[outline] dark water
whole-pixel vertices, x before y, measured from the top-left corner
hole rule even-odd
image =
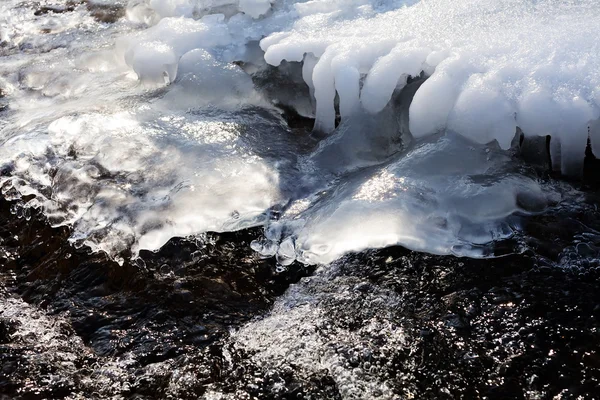
[[[345,332],[352,336],[338,336],[334,352],[344,367],[361,373],[364,381],[383,380],[397,398],[596,398],[600,391],[600,299],[598,262],[583,251],[597,251],[598,237],[589,234],[600,225],[600,214],[595,209],[596,199],[590,194],[578,209],[561,210],[528,220],[521,244],[528,248],[523,254],[485,260],[432,256],[395,247],[347,255],[322,272],[296,264],[283,271],[277,270],[273,259],[259,259],[248,246],[260,232],[250,230],[228,234],[210,234],[196,240],[174,239],[158,253],[144,253],[139,261],[120,266],[102,256],[68,245],[68,228],[51,229],[43,217],[12,202],[2,201],[0,232],[2,285],[0,291],[0,392],[3,398],[39,399],[48,398],[198,398],[210,391],[239,398],[354,398],[337,385],[331,370],[309,370],[300,362],[262,363],[252,356],[253,349],[234,344],[229,338],[231,330],[265,314],[289,285],[292,293],[321,293],[315,297],[324,319],[316,333],[320,338]],[[365,328],[375,318],[403,331],[403,342]],[[586,244],[577,243],[585,234]],[[563,267],[555,265],[563,257]]]

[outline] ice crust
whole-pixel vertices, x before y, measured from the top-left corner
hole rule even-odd
[[[255,23],[238,13],[226,21],[193,23],[191,19],[163,22],[150,29],[145,40],[161,39],[174,49],[176,57],[195,46],[204,48],[228,44],[230,49],[243,46],[248,41],[260,39],[266,62],[277,67],[282,61],[301,62],[309,57],[304,79],[315,97],[315,128],[326,133],[334,130],[336,113],[347,119],[359,106],[372,113],[380,112],[390,100],[392,93],[405,85],[408,78],[423,74],[430,77],[416,94],[410,109],[411,134],[417,139],[449,128],[483,145],[495,140],[505,149],[509,148],[517,126],[527,135],[552,135],[560,150],[563,173],[578,174],[590,123],[600,117],[600,60],[600,32],[595,28],[600,18],[600,4],[594,0],[565,1],[487,0],[392,0],[278,1],[269,15],[271,3],[265,0],[218,1],[152,0],[147,4],[161,17],[198,15],[199,10],[216,12],[227,6],[234,7],[253,18],[265,17]],[[150,44],[134,52],[142,58],[155,57],[158,70],[165,69],[163,59],[172,61],[172,55]],[[195,35],[179,33],[188,30],[207,32]],[[591,140],[600,141],[595,131]],[[235,50],[228,57],[241,56]],[[336,111],[336,96],[340,100]]]
[[[552,135],[553,160],[568,174],[578,174],[589,131],[593,151],[600,154],[600,80],[599,39],[600,4],[595,1],[512,0],[332,1],[141,0],[128,2],[127,17],[111,25],[93,21],[84,5],[69,13],[35,16],[23,2],[11,1],[0,4],[3,61],[0,65],[0,86],[9,106],[0,116],[0,165],[11,173],[0,178],[5,197],[34,194],[30,207],[42,207],[54,223],[73,226],[73,241],[117,257],[143,249],[156,250],[171,237],[265,225],[265,235],[251,245],[264,256],[275,256],[283,266],[295,261],[326,264],[348,251],[398,244],[421,251],[479,257],[488,255],[486,244],[512,236],[520,227],[513,215],[537,212],[561,198],[554,189],[543,185],[507,152],[519,126],[527,136]],[[302,116],[315,117],[315,130],[327,133],[318,143],[304,133],[292,132],[255,79],[278,66],[278,71],[296,71],[300,88],[269,74],[261,81],[283,91],[278,99],[304,96],[304,101],[289,102]]]
[[[317,129],[333,131],[335,117],[334,100],[336,93],[339,97],[339,111],[343,118],[360,103],[368,111],[376,113],[387,104],[394,89],[403,87],[408,76],[416,77],[422,72],[430,77],[416,94],[410,109],[410,132],[418,138],[446,129],[451,129],[479,143],[487,143],[495,139],[505,149],[509,147],[518,125],[526,135],[551,135],[562,144],[563,169],[567,172],[577,171],[587,136],[588,124],[600,116],[600,32],[596,27],[600,17],[600,3],[593,0],[570,1],[425,0],[418,2],[355,2],[326,2],[312,1],[296,5],[300,16],[286,32],[273,34],[261,42],[267,63],[277,65],[282,61],[301,61],[306,53],[318,57],[311,79],[315,86]]]

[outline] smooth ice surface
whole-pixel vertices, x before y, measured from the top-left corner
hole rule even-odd
[[[291,257],[307,263],[327,263],[350,251],[401,244],[407,248],[439,254],[451,254],[482,257],[490,254],[487,244],[511,237],[518,228],[518,223],[505,220],[510,214],[537,212],[543,209],[552,196],[543,190],[536,180],[520,176],[511,164],[509,157],[499,150],[470,144],[459,136],[451,134],[418,143],[407,152],[398,154],[381,165],[363,168],[344,174],[344,181],[320,193],[317,198],[297,200],[286,211],[283,218],[269,227],[266,232],[267,241],[262,243],[266,255],[272,247],[271,243],[281,242],[277,255],[281,264],[286,265]],[[312,168],[322,168],[319,157],[311,158]],[[290,246],[296,248],[296,254],[287,250]]]
[[[514,215],[538,212],[561,198],[556,189],[543,184],[506,149],[512,145],[517,125],[528,135],[551,135],[554,160],[561,160],[564,173],[577,173],[589,131],[595,151],[599,147],[599,36],[600,4],[595,1],[458,0],[388,1],[352,0],[319,1],[213,0],[138,0],[129,2],[124,17],[111,24],[94,19],[84,3],[64,12],[34,13],[33,5],[13,0],[0,3],[0,90],[0,161],[4,196],[11,198],[34,194],[29,206],[43,208],[53,223],[72,225],[74,243],[105,251],[116,259],[143,249],[157,249],[172,237],[265,226],[265,234],[251,245],[264,256],[275,256],[283,267],[293,262],[326,263],[349,251],[398,244],[432,253],[488,256],[488,244],[511,236],[520,227]],[[311,137],[307,131],[289,128],[273,103],[296,107],[299,115],[315,117],[315,127],[328,135]],[[52,7],[67,7],[67,1],[57,0]]]

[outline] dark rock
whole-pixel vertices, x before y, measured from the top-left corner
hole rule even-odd
[[[87,9],[92,17],[97,21],[103,23],[114,23],[120,19],[125,16],[125,5],[116,3],[112,4],[107,4],[92,0],[87,0],[86,5]]]
[[[30,210],[29,220],[17,216],[23,205],[0,200],[0,244],[5,253],[12,255],[0,265],[0,274],[4,296],[0,301],[7,308],[9,292],[38,309],[50,318],[67,315],[66,326],[55,325],[61,336],[53,340],[59,345],[71,338],[81,338],[88,354],[74,354],[75,362],[86,368],[70,370],[28,358],[35,342],[2,353],[2,364],[6,371],[0,377],[0,393],[13,398],[35,398],[34,393],[40,393],[41,398],[57,398],[98,388],[84,387],[73,382],[89,378],[93,370],[89,362],[128,356],[136,360],[127,370],[127,374],[134,374],[151,365],[164,362],[175,362],[226,337],[229,329],[265,311],[274,297],[282,293],[289,284],[310,273],[311,269],[299,267],[283,273],[275,272],[275,261],[257,258],[248,245],[260,232],[252,230],[228,234],[210,234],[206,244],[182,238],[172,240],[158,252],[142,252],[142,263],[130,262],[120,265],[101,254],[92,254],[83,248],[77,249],[68,245],[69,228],[52,229],[38,211]],[[13,333],[19,332],[19,325],[3,318],[0,313],[0,343],[13,343]],[[158,391],[148,393],[158,396],[169,382],[152,374],[147,379],[152,379]],[[137,385],[117,393],[132,395],[143,392]],[[49,387],[25,383],[35,375],[36,382],[52,381]],[[164,275],[166,264],[175,265],[174,272]],[[214,361],[206,362],[206,367],[213,368]],[[44,349],[50,357],[54,349]]]

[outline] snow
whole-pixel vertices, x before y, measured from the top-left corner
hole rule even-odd
[[[580,167],[590,121],[600,118],[600,60],[595,55],[600,53],[600,31],[595,27],[600,19],[600,3],[594,0],[563,1],[553,0],[420,0],[342,0],[280,1],[273,4],[268,0],[150,0],[146,5],[158,15],[158,25],[143,33],[142,41],[161,41],[172,48],[176,58],[194,48],[209,49],[224,45],[231,51],[220,55],[225,62],[244,55],[242,49],[249,42],[260,39],[266,62],[277,67],[282,61],[297,62],[309,61],[304,68],[304,77],[316,104],[315,130],[333,132],[337,112],[344,119],[348,118],[360,107],[375,115],[385,107],[396,90],[400,90],[410,77],[415,78],[423,74],[429,78],[417,92],[410,108],[410,131],[417,139],[449,129],[483,145],[495,140],[504,149],[509,148],[518,125],[527,136],[551,135],[560,148],[563,172],[576,175]],[[152,77],[163,73],[170,76],[173,67],[165,67],[163,57],[173,58],[155,46],[138,56],[145,60],[155,54],[156,66],[142,68]],[[191,18],[226,10],[225,14],[216,14],[196,21]]]
[[[423,0],[419,2],[367,2],[345,1],[329,2],[313,1],[298,4],[299,17],[288,30],[268,35],[261,43],[267,63],[278,66],[283,60],[300,61],[305,53],[319,57],[311,78],[315,88],[317,128],[328,132],[334,129],[335,111],[333,105],[336,92],[339,96],[342,118],[355,106],[360,77],[366,77],[359,96],[362,107],[373,113],[380,111],[389,101],[394,90],[402,87],[408,76],[417,77],[423,70],[429,77],[416,94],[410,108],[410,126],[413,137],[423,137],[449,128],[481,144],[496,140],[504,148],[509,147],[517,125],[528,135],[551,135],[562,144],[563,172],[576,171],[581,161],[589,122],[600,117],[600,31],[596,28],[600,17],[600,3],[594,0],[567,1],[543,0],[533,2],[522,0]]]

